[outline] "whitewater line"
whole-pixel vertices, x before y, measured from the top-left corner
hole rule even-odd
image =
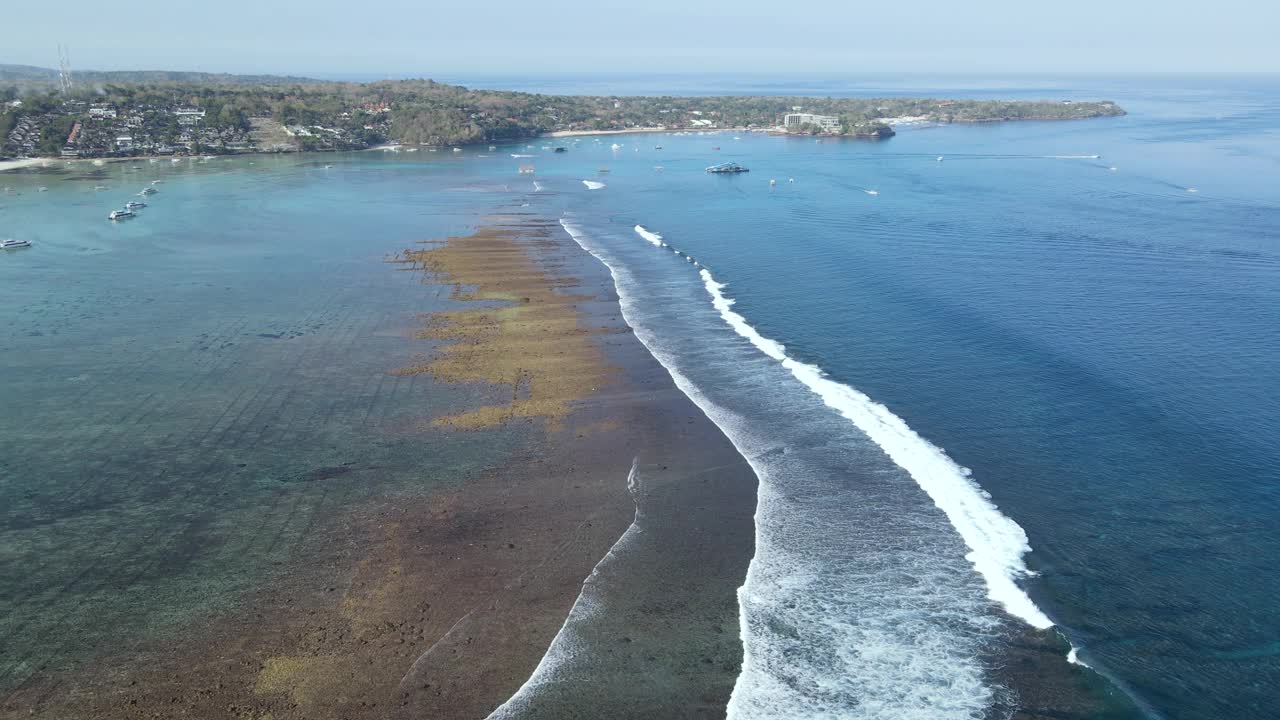
[[[999,510],[987,492],[971,478],[971,471],[955,463],[945,452],[913,431],[904,420],[856,389],[832,380],[822,368],[797,361],[786,354],[784,345],[760,334],[744,317],[731,309],[735,301],[723,295],[725,285],[717,282],[708,270],[702,267],[699,274],[716,310],[727,325],[767,356],[777,361],[828,406],[849,420],[882,449],[894,463],[903,468],[944,514],[970,550],[965,557],[984,579],[988,598],[1036,629],[1047,629],[1055,625],[1017,584],[1018,579],[1035,575],[1024,565],[1024,555],[1032,549],[1023,528]],[[663,236],[636,224],[634,231],[655,245],[664,246]]]
[[[762,335],[739,314],[730,309],[735,301],[723,294],[724,284],[718,283],[705,267],[700,272],[705,287],[721,317],[734,331],[772,359],[779,361],[797,379],[866,434],[898,465],[906,471],[944,513],[970,549],[966,558],[986,581],[989,598],[1037,629],[1046,629],[1055,625],[1016,583],[1016,579],[1035,575],[1023,564],[1023,556],[1031,550],[1026,534],[1017,523],[1000,512],[988,493],[972,480],[970,471],[958,465],[941,450],[914,432],[902,419],[854,388],[834,381],[819,367],[797,361],[786,354],[784,345]]]
[[[639,531],[638,523],[641,515],[639,478],[638,474],[639,456],[635,456],[627,476],[626,487],[635,504],[633,520],[626,530],[597,563],[582,584],[582,588],[545,653],[529,677],[512,696],[488,715],[486,720],[498,720],[514,717],[533,699],[527,696],[538,686],[553,681],[553,673],[562,660],[574,656],[574,649],[568,629],[570,622],[592,616],[598,608],[590,606],[593,601],[586,597],[587,590],[591,582],[599,573],[602,566],[615,556],[617,550],[635,533]]]

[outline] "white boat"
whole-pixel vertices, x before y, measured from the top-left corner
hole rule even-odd
[[[144,197],[158,192],[155,188],[151,187],[146,187],[136,195]]]
[[[457,153],[463,152],[461,148],[454,147],[453,149],[452,147],[452,152]]]
[[[116,210],[109,212],[108,219],[113,221],[130,218],[135,216],[135,213],[130,210],[127,209],[123,210]]]
[[[11,238],[0,241],[0,250],[9,250],[29,247],[32,245],[29,241]]]
[[[172,158],[170,163],[176,164],[181,162],[181,158]]]
[[[37,192],[47,192],[48,188],[45,186],[41,186],[37,188]]]
[[[130,201],[125,204],[125,209],[132,210],[147,207],[146,203],[138,201]]]
[[[154,185],[162,183],[163,181],[159,179],[157,179],[150,182],[152,183],[150,184]]]

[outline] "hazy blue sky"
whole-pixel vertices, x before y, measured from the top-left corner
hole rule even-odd
[[[336,73],[439,77],[498,73],[591,72],[881,72],[1280,72],[1280,2],[1267,0],[913,0],[904,3],[837,0],[702,2],[695,0],[574,1],[352,0],[129,0],[120,4],[89,0],[60,0],[55,3],[6,0],[0,14],[0,62],[57,66],[56,44],[70,44],[73,67],[88,69],[162,69],[331,75]]]

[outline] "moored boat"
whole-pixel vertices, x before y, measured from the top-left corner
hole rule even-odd
[[[30,247],[31,243],[29,241],[18,239],[11,238],[0,241],[0,250],[9,250]]]
[[[108,219],[113,221],[118,220],[131,218],[137,215],[131,210],[126,209],[122,210],[116,210],[109,212]]]

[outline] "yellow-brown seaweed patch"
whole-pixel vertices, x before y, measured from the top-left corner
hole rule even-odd
[[[407,251],[401,261],[454,285],[454,299],[484,302],[484,307],[429,315],[418,337],[449,342],[428,362],[398,370],[399,374],[429,373],[438,380],[457,383],[480,382],[510,388],[509,400],[433,419],[432,425],[469,429],[490,427],[516,419],[542,419],[554,430],[573,410],[576,403],[610,381],[611,372],[600,349],[591,337],[597,330],[583,326],[577,305],[592,298],[560,291],[574,282],[556,276],[535,261],[519,230],[492,226],[470,236],[450,238],[438,247]]]

